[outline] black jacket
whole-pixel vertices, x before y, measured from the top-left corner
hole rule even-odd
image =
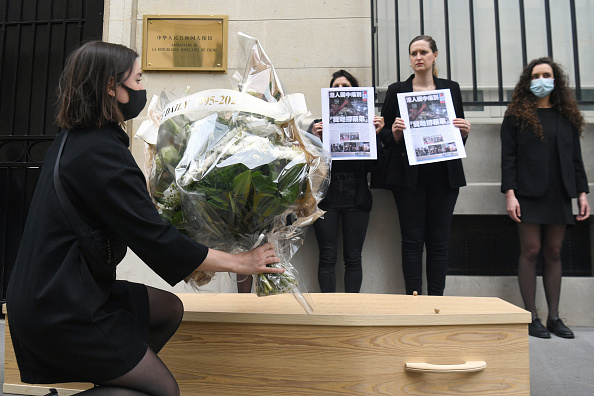
[[[372,195],[369,189],[368,178],[368,173],[376,169],[378,162],[377,160],[342,160],[338,161],[332,161],[331,170],[330,183],[332,180],[332,175],[336,173],[354,173],[356,176],[355,204],[361,209],[365,211],[371,211],[373,203]],[[323,121],[320,119],[316,119],[309,125],[308,132],[311,133],[314,124]],[[324,209],[324,201],[322,200],[320,204],[320,208]],[[379,140],[377,143],[379,148]]]
[[[398,106],[397,93],[413,92],[412,82],[415,75],[411,75],[406,81],[391,84],[388,88],[381,114],[384,118],[385,126],[379,133],[379,138],[384,147],[383,157],[380,163],[381,169],[372,174],[372,188],[383,188],[390,189],[394,187],[400,187],[414,190],[417,186],[418,172],[418,166],[427,166],[423,165],[410,166],[408,160],[404,138],[398,142],[394,141],[391,127],[397,117],[401,118]],[[457,118],[464,118],[464,114],[461,94],[459,84],[453,81],[433,77],[437,89],[450,89],[454,107]],[[460,159],[446,161],[447,170],[450,188],[457,188],[466,185],[462,163]]]
[[[548,188],[549,182],[549,143],[546,139],[542,140],[532,132],[521,132],[515,124],[515,117],[506,115],[501,127],[501,142],[502,146],[501,159],[502,178],[501,191],[514,190],[520,195],[528,197],[538,197],[544,195]],[[559,115],[557,140],[562,179],[567,194],[574,199],[580,192],[589,192],[587,179],[582,159],[579,132],[572,126],[567,118]]]
[[[147,291],[144,286],[118,280],[109,288],[99,287],[80,256],[80,246],[58,200],[53,183],[53,169],[63,131],[48,150],[30,208],[19,251],[7,290],[7,307],[15,353],[23,381],[38,383],[105,381],[123,374],[135,366],[146,352],[149,324]],[[183,280],[205,259],[209,249],[183,235],[173,226],[162,221],[147,191],[145,178],[128,148],[129,138],[120,127],[115,125],[97,129],[70,131],[60,162],[60,177],[65,190],[82,218],[92,227],[109,229],[138,255],[146,264],[171,285]]]

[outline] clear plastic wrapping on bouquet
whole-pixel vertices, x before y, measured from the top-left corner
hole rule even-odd
[[[173,101],[164,106],[157,140],[155,164],[150,181],[152,194],[159,206],[163,217],[192,238],[212,248],[232,253],[247,251],[267,241],[272,243],[281,262],[274,265],[285,268],[284,274],[261,274],[254,277],[254,289],[259,296],[292,292],[309,313],[311,309],[303,294],[306,290],[290,261],[303,242],[305,230],[324,213],[317,207],[327,190],[329,182],[330,156],[307,138],[301,129],[301,119],[308,114],[303,94],[287,94],[280,81],[273,66],[258,41],[250,37],[240,34],[241,43],[247,57],[246,67],[243,73],[236,73],[238,90],[217,89],[199,92]],[[214,274],[197,271],[186,280],[197,285],[207,283]]]
[[[161,108],[158,96],[153,95],[147,109],[147,119],[142,122],[135,135],[135,138],[143,141],[144,145],[144,165],[142,170],[148,182],[152,173],[155,160],[156,146],[157,138],[161,115]]]

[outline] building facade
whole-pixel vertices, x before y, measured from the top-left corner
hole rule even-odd
[[[409,73],[407,47],[410,38],[422,33],[434,36],[440,47],[440,67],[443,75],[460,82],[470,103],[465,112],[474,125],[466,147],[468,158],[463,160],[469,186],[462,188],[455,212],[456,230],[471,231],[452,244],[463,252],[451,260],[471,262],[456,275],[447,275],[446,295],[495,296],[522,306],[515,274],[484,275],[485,263],[498,260],[489,251],[489,243],[483,238],[472,238],[478,233],[497,241],[509,236],[503,227],[488,231],[494,220],[498,225],[506,216],[504,195],[499,192],[500,172],[499,130],[505,105],[480,104],[487,101],[506,102],[526,59],[547,55],[548,35],[537,16],[544,15],[544,1],[525,1],[529,17],[525,19],[528,48],[524,53],[516,38],[522,35],[514,22],[517,2],[499,0],[502,54],[498,56],[497,45],[492,44],[495,29],[493,4],[475,1],[475,35],[469,35],[469,1],[417,1],[303,0],[298,2],[214,0],[164,2],[155,0],[104,0],[103,40],[127,45],[142,55],[143,19],[145,15],[227,15],[228,21],[228,73],[163,71],[145,71],[143,79],[149,97],[166,89],[181,96],[189,85],[191,93],[214,88],[233,88],[230,78],[234,70],[243,67],[239,62],[237,33],[242,32],[259,39],[274,64],[288,92],[305,94],[311,120],[321,116],[320,88],[328,86],[332,71],[346,69],[359,79],[361,86],[376,86],[379,104],[382,100],[382,93],[389,83],[407,78]],[[374,205],[363,253],[363,293],[405,293],[400,261],[400,234],[395,204],[389,191],[373,190]],[[593,326],[594,318],[589,305],[594,299],[594,283],[590,259],[588,276],[564,276],[560,312],[570,326]],[[554,22],[554,56],[561,64],[574,66],[572,28],[565,15],[568,10],[556,2],[551,16]],[[193,292],[189,285],[181,284],[171,288],[159,278],[130,251],[118,269],[118,277],[180,292]],[[318,292],[317,273],[318,250],[312,229],[293,261],[309,292]],[[592,41],[592,27],[584,23],[584,17],[594,15],[594,5],[588,1],[569,1],[578,7],[579,22],[575,25],[579,36]],[[588,123],[582,142],[583,155],[588,175],[594,181],[594,128]],[[592,54],[582,50],[579,64],[583,73],[576,74],[573,67],[568,74],[573,81],[580,74],[585,97],[594,83],[592,75],[586,72],[594,59]],[[236,287],[224,273],[203,290],[213,292],[232,292]],[[142,167],[144,157],[142,140],[131,139],[133,154]],[[131,138],[146,115],[146,111],[137,119],[128,123]],[[546,312],[544,293],[539,288],[537,304],[542,312]],[[516,260],[512,253],[501,265],[513,268]],[[342,256],[338,255],[337,280],[342,278]],[[590,224],[588,222],[586,250],[590,258]],[[475,41],[473,62],[469,53],[471,36]],[[444,4],[449,4],[447,23],[444,22]],[[578,41],[581,48],[589,48],[586,41]],[[588,121],[592,121],[592,113],[585,107]],[[472,247],[477,253],[468,255]],[[423,11],[420,18],[419,4]]]

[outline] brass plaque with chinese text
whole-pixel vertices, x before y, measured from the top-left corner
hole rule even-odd
[[[158,16],[144,15],[142,66],[143,71],[159,70],[176,71],[194,71],[227,72],[227,44],[228,16]]]

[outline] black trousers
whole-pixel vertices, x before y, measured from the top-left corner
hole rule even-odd
[[[415,190],[396,188],[392,191],[398,210],[402,240],[402,265],[407,295],[415,291],[422,294],[422,258],[424,246],[426,249],[426,271],[428,295],[443,295],[447,270],[450,228],[454,209],[460,189],[449,189],[442,184],[434,185],[430,183]]]
[[[313,224],[319,249],[318,281],[322,292],[336,292],[336,280],[335,269],[337,258],[339,235],[339,225],[342,221],[343,255],[345,268],[344,277],[344,288],[346,293],[356,293],[360,291],[362,280],[362,251],[370,216],[368,211],[362,210],[355,205],[355,192],[356,180],[354,174],[346,173],[340,173],[332,176],[332,180],[326,196],[319,206],[327,212]]]

